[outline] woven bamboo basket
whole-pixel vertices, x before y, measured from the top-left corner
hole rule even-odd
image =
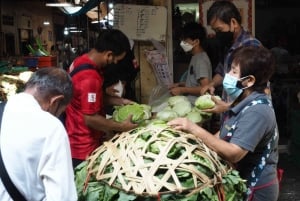
[[[210,149],[200,140],[191,134],[178,131],[166,126],[159,126],[147,125],[149,126],[139,128],[119,134],[110,140],[106,142],[92,153],[87,160],[87,168],[86,187],[90,180],[95,180],[120,190],[137,195],[144,196],[158,197],[163,194],[178,193],[182,193],[186,195],[191,195],[198,192],[207,187],[216,188],[222,183],[222,178],[227,172],[231,170],[231,166],[225,161],[220,158],[215,152]],[[193,185],[185,186],[184,184],[188,178]]]

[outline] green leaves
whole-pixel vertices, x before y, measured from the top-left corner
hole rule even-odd
[[[196,107],[201,110],[205,109],[209,109],[214,107],[215,105],[214,101],[211,99],[211,95],[210,94],[207,94],[200,96],[196,99],[195,104]]]
[[[88,159],[89,162],[82,162],[75,170],[75,175],[79,201],[155,201],[159,200],[164,201],[219,201],[221,195],[228,201],[242,201],[246,190],[245,180],[241,179],[238,172],[234,170],[214,152],[210,150],[193,135],[175,130],[169,127],[164,123],[160,121],[154,121],[145,127],[139,127],[128,132],[124,132],[114,139],[105,143],[96,150]]]
[[[242,201],[244,197],[244,195],[247,189],[245,182],[245,180],[241,179],[239,175],[239,172],[235,170],[233,170],[224,175],[223,178],[222,183],[224,188],[226,199],[226,201]]]
[[[143,121],[151,118],[151,107],[147,105],[134,103],[134,104],[127,105],[121,106],[115,106],[115,110],[112,117],[115,121],[120,122],[122,122],[126,120],[131,114],[132,116],[132,121],[135,123],[142,123]]]

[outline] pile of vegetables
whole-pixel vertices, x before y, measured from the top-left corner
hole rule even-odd
[[[79,201],[154,201],[158,200],[165,201],[195,201],[199,200],[206,201],[237,201],[242,200],[246,190],[245,181],[240,178],[238,172],[232,169],[230,165],[211,150],[200,140],[191,134],[175,130],[169,127],[162,121],[153,120],[147,126],[139,127],[128,132],[123,132],[106,142],[92,153],[87,160],[80,164],[75,170],[75,177]]]
[[[207,94],[200,96],[196,99],[195,104],[195,106],[192,106],[192,105],[189,101],[186,96],[173,96],[169,98],[168,99],[164,105],[163,109],[156,114],[156,118],[160,120],[166,121],[166,122],[177,117],[186,117],[195,123],[202,123],[207,120],[211,117],[212,113],[210,113],[202,111],[203,110],[212,108],[215,106],[215,102],[211,99],[211,95]],[[221,97],[215,96],[216,98],[220,98]]]
[[[16,75],[2,74],[0,76],[0,102],[3,101],[7,101],[11,96],[24,90],[25,84],[30,77],[32,73],[31,71],[25,71],[20,73],[18,74],[20,75]]]

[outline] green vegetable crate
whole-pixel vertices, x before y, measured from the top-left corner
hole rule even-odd
[[[211,150],[201,141],[193,135],[172,129],[162,122],[156,120],[143,127],[139,127],[128,132],[124,132],[117,135],[109,141],[104,142],[104,144],[94,151],[88,159],[82,163],[75,169],[76,183],[79,201],[176,201],[195,201],[199,200],[208,201],[242,201],[246,190],[245,181],[240,178],[238,172],[232,169],[231,165],[220,158],[215,152]]]

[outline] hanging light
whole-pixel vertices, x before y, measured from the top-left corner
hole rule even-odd
[[[50,23],[48,20],[45,20],[43,23],[43,25],[47,26],[51,24]]]
[[[71,3],[67,2],[59,2],[55,3],[46,3],[46,6],[51,7],[70,7],[75,6]]]
[[[73,14],[79,11],[82,7],[80,6],[70,6],[72,7],[68,6],[69,7],[60,7],[58,8],[66,14]]]

